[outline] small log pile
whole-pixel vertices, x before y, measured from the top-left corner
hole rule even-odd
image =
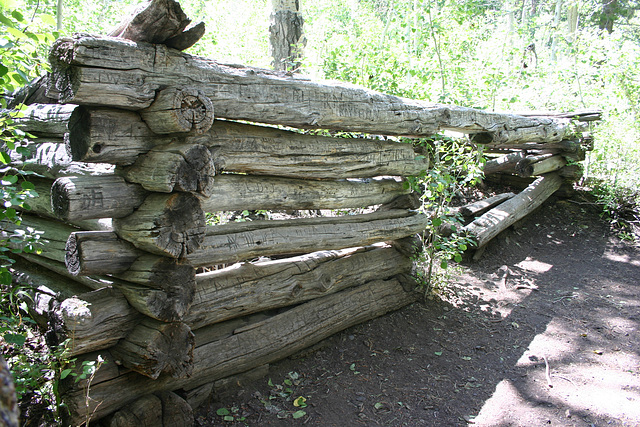
[[[314,82],[294,75],[253,68],[227,65],[179,52],[197,41],[204,30],[201,24],[185,31],[189,21],[174,0],[152,0],[109,37],[82,35],[57,40],[50,53],[52,73],[23,94],[28,101],[39,100],[43,83],[49,103],[31,103],[18,123],[33,136],[24,142],[29,154],[13,152],[9,169],[37,172],[41,176],[33,181],[39,196],[23,216],[23,225],[45,231],[46,245],[41,254],[22,254],[15,267],[17,280],[35,285],[33,315],[47,328],[50,345],[66,342],[77,369],[100,356],[105,362],[93,376],[76,382],[71,376],[61,382],[60,393],[68,410],[65,421],[71,425],[102,419],[112,426],[147,425],[188,425],[194,421],[191,409],[204,401],[215,387],[236,374],[263,372],[264,367],[346,328],[414,302],[413,256],[417,250],[413,236],[424,231],[430,219],[418,212],[403,178],[427,170],[429,161],[416,154],[412,146],[392,138],[344,139],[233,121],[238,120],[303,129],[321,128],[393,136],[428,136],[443,128],[469,133],[488,150],[507,150],[514,159],[494,162],[503,173],[526,159],[526,174],[541,177],[519,196],[505,195],[465,208],[464,216],[475,220],[466,227],[482,244],[541,203],[560,186],[563,166],[553,158],[579,154],[583,143],[572,137],[570,122],[565,118],[500,114],[405,99],[346,85]],[[206,219],[223,211],[264,210],[341,210],[368,207],[366,214],[211,224]]]

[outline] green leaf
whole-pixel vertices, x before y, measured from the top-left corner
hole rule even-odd
[[[433,226],[437,227],[441,225],[442,223],[442,219],[440,218],[434,218],[432,222]]]
[[[72,371],[72,369],[66,369],[61,372],[60,377],[61,380],[65,379]]]
[[[219,408],[216,412],[217,415],[222,416],[230,415],[230,411],[226,408]]]
[[[441,356],[443,353],[442,351],[438,351],[433,353],[437,356]]]
[[[0,151],[0,160],[3,164],[7,164],[12,161],[11,160],[10,156],[5,152],[4,151]]]
[[[14,36],[14,37],[18,39],[22,39],[28,37],[23,32],[17,29],[12,27],[8,27],[7,30],[7,32]]]
[[[26,336],[22,335],[23,334],[8,333],[3,336],[4,340],[9,344],[14,344],[18,346],[23,346],[26,341]]]
[[[306,414],[306,412],[302,410],[298,410],[292,414],[293,419],[298,419],[304,417]]]
[[[24,190],[31,190],[35,189],[35,187],[33,183],[25,181],[24,180],[21,184],[21,188]]]
[[[446,269],[448,266],[448,262],[446,260],[442,260],[440,266],[442,269]]]
[[[459,254],[455,254],[454,257],[454,261],[458,263],[460,263],[462,260],[462,256]]]
[[[223,417],[223,420],[229,422],[233,422],[234,420],[233,416],[229,415]]]

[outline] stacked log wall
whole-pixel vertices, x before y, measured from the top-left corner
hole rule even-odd
[[[153,406],[167,399],[176,402],[170,391],[198,400],[216,380],[265,366],[345,328],[414,302],[411,255],[417,250],[413,236],[425,230],[430,219],[417,212],[404,178],[428,169],[428,161],[397,136],[428,136],[441,129],[467,132],[487,152],[502,155],[484,165],[486,173],[542,178],[520,195],[507,194],[459,211],[469,220],[465,230],[478,238],[479,246],[545,200],[569,174],[567,160],[579,160],[588,146],[586,138],[576,138],[566,117],[530,117],[494,113],[403,99],[349,86],[320,83],[269,71],[221,64],[148,43],[83,35],[58,41],[52,49],[49,97],[75,105],[32,104],[18,123],[35,136],[25,142],[29,155],[12,154],[10,168],[40,173],[36,183],[39,195],[22,224],[45,232],[46,245],[42,253],[23,254],[18,270],[22,279],[37,283],[35,312],[48,329],[52,345],[68,340],[72,355],[89,361],[101,354],[108,362],[91,381],[91,399],[86,399],[84,383],[66,382],[61,389],[70,425],[82,424],[86,417],[124,419],[141,410],[137,399]],[[249,210],[341,210],[370,207],[366,214],[207,225],[206,214]],[[303,129],[321,128],[386,135],[381,138],[339,138],[234,121],[239,119]],[[189,76],[183,87],[175,84],[185,75]],[[508,212],[504,217],[496,216],[496,209]]]

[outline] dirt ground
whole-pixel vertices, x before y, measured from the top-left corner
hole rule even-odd
[[[272,365],[266,377],[227,390],[198,412],[197,423],[201,426],[235,425],[264,426],[312,425],[329,426],[544,426],[640,426],[640,248],[618,239],[598,216],[599,209],[581,201],[553,200],[490,243],[480,261],[466,263],[439,298],[423,301],[334,335],[309,351]]]

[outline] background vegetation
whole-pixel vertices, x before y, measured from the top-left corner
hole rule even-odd
[[[632,207],[639,202],[640,158],[640,19],[634,15],[640,7],[638,0],[331,0],[314,1],[301,0],[307,41],[302,72],[314,77],[347,81],[392,94],[495,111],[508,111],[602,109],[604,120],[592,128],[596,146],[587,159],[585,184],[590,185],[613,222],[627,211],[637,231],[640,221]],[[46,70],[46,49],[56,37],[76,32],[107,33],[139,0],[0,0],[0,92],[7,94]],[[185,11],[195,22],[206,21],[207,35],[189,52],[224,61],[264,67],[270,64],[268,41],[269,1],[265,0],[180,0]],[[10,287],[8,269],[12,261],[8,243],[26,242],[25,250],[35,250],[36,230],[30,233],[6,236],[0,246],[3,315],[0,332],[11,349],[24,346],[30,322],[19,299],[29,294]],[[13,368],[25,370],[18,388],[51,408],[51,381],[57,361],[42,358],[36,363],[27,351],[14,353]],[[20,223],[19,211],[28,201],[32,187],[13,171],[1,168],[3,200],[0,218]],[[2,138],[1,160],[6,159],[5,151],[25,136],[12,126],[12,113],[1,116]],[[627,224],[620,236],[633,239],[634,227]],[[39,346],[30,350],[37,354]]]

